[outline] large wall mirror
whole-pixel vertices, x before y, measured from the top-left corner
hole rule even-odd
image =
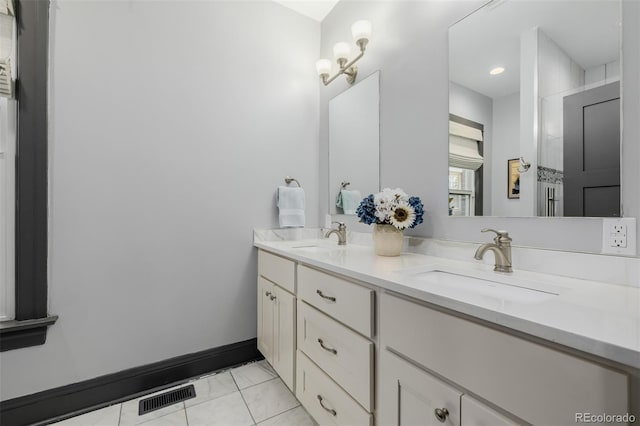
[[[331,214],[342,214],[353,215],[361,200],[369,194],[379,192],[379,70],[340,94],[329,101],[329,210]]]
[[[614,217],[621,213],[620,187],[621,125],[620,78],[621,14],[619,1],[605,0],[584,1],[494,0],[454,25],[449,30],[450,129],[449,146],[449,216],[502,216],[515,217],[538,216]]]

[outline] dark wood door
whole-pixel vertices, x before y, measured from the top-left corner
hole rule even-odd
[[[618,81],[579,93],[565,97],[563,106],[564,146],[563,162],[564,170],[564,216],[603,217],[620,217],[620,86]]]

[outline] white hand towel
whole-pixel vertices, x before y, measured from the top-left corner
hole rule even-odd
[[[279,186],[277,192],[277,205],[279,209],[279,221],[280,227],[305,227],[305,194],[303,189],[298,187],[293,187]]]
[[[356,214],[356,210],[363,198],[359,190],[341,190],[342,202],[342,206],[344,214],[348,215],[352,215]]]

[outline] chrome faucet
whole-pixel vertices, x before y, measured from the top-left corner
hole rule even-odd
[[[474,256],[474,259],[481,260],[487,251],[493,251],[495,256],[495,264],[494,271],[501,272],[512,272],[511,249],[511,243],[512,239],[509,236],[508,232],[503,230],[497,230],[485,228],[480,231],[483,232],[493,232],[497,234],[493,241],[495,243],[486,243],[481,245],[477,250]]]
[[[338,245],[346,245],[347,241],[346,227],[345,223],[341,222],[331,222],[333,223],[337,223],[339,228],[330,230],[325,234],[325,238],[329,238],[331,234],[335,233],[338,237]]]

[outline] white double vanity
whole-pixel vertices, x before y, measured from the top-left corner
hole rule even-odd
[[[564,425],[586,422],[624,424],[635,405],[631,400],[640,370],[640,288],[524,271],[514,264],[514,274],[493,273],[491,265],[471,260],[475,244],[453,244],[412,238],[412,251],[442,252],[446,257],[407,252],[396,258],[376,257],[364,234],[350,233],[348,246],[338,246],[334,240],[324,239],[319,231],[307,230],[289,231],[255,231],[254,244],[258,249],[258,348],[319,425],[511,425],[515,424]]]

